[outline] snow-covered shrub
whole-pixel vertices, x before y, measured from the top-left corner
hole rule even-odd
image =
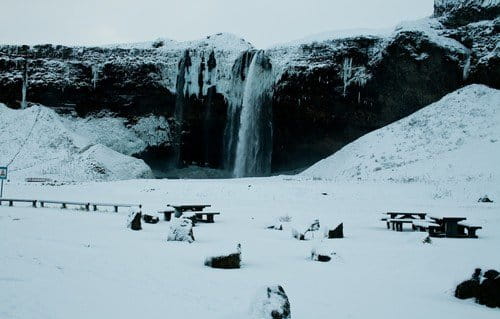
[[[180,218],[182,219],[174,219],[171,223],[169,230],[169,233],[167,237],[167,241],[185,241],[191,243],[195,241],[193,232],[193,228],[192,221],[188,219]]]
[[[291,319],[291,309],[289,300],[282,286],[277,285],[273,286],[265,287],[259,290],[254,299],[251,305],[250,312],[251,318],[256,319]]]
[[[241,246],[239,243],[237,246],[237,251],[228,255],[209,257],[205,259],[205,266],[214,268],[227,269],[237,269],[241,267]]]

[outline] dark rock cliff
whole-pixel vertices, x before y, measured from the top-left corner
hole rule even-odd
[[[362,135],[408,115],[469,83],[481,83],[500,89],[500,66],[498,1],[493,0],[486,6],[472,0],[454,1],[436,0],[434,17],[400,25],[391,36],[364,36],[277,47],[267,50],[275,79],[272,102],[272,172],[301,169],[330,154]],[[34,46],[0,46],[0,101],[14,108],[19,107],[25,102],[42,104],[85,117],[104,110],[133,121],[151,115],[168,118],[173,139],[147,148],[136,154],[155,168],[165,170],[193,164],[204,167],[232,169],[235,156],[233,151],[239,125],[239,112],[245,91],[245,80],[255,51],[249,44],[232,36],[219,34],[200,41],[181,43],[165,40],[137,45],[90,48],[46,45]]]

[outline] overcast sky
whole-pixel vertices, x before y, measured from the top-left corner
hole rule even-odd
[[[313,34],[327,31],[357,28],[382,28],[391,27],[404,20],[410,20],[432,15],[433,0],[224,0],[68,0],[0,0],[0,44],[29,44],[52,43],[71,45],[93,45],[145,41],[163,37],[179,40],[190,40],[197,39],[219,32],[229,32],[239,35],[258,47],[263,48],[273,44],[294,40]]]

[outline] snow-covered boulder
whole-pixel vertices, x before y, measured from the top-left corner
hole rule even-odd
[[[481,85],[470,85],[448,95],[440,100],[401,120],[368,134],[349,144],[336,153],[312,166],[300,175],[307,177],[329,179],[340,181],[358,181],[437,182],[475,182],[479,185],[486,185],[500,180],[500,110],[500,91]]]
[[[22,110],[13,110],[0,103],[0,143],[2,147],[0,154],[0,164],[9,166],[9,177],[13,180],[23,180],[29,177],[42,177],[60,181],[97,181],[143,178],[149,178],[153,176],[151,170],[142,160],[123,155],[100,144],[95,144],[68,128],[65,123],[57,113],[51,109],[38,105]]]
[[[282,286],[277,285],[275,286],[270,286],[259,290],[255,297],[250,310],[251,318],[256,319],[291,319],[291,309],[289,300]]]
[[[174,219],[171,223],[169,230],[168,236],[167,237],[167,241],[184,241],[190,243],[195,242],[193,231],[193,222],[189,219],[181,218],[179,219]]]

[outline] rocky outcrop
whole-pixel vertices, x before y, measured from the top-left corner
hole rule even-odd
[[[443,18],[443,22],[447,25],[453,27],[467,25],[467,24],[483,20],[492,20],[500,16],[500,0],[435,0],[434,9],[434,15],[437,17]]]
[[[480,83],[500,89],[500,66],[498,0],[435,0],[435,16],[417,22],[401,24],[390,36],[362,36],[281,46],[269,49],[263,53],[269,61],[266,77],[273,73],[272,100],[264,103],[273,110],[263,117],[264,125],[241,125],[243,105],[260,104],[247,92],[265,81],[247,80],[256,51],[247,42],[227,34],[214,35],[200,41],[182,42],[163,40],[146,43],[92,48],[45,45],[33,46],[0,46],[0,100],[13,108],[39,103],[55,108],[60,112],[73,112],[82,118],[105,110],[114,116],[125,118],[133,123],[147,117],[166,118],[170,132],[163,140],[147,144],[135,154],[157,170],[166,170],[192,165],[233,171],[241,127],[252,127],[258,130],[263,127],[259,140],[267,154],[259,154],[259,158],[271,158],[271,173],[299,169],[330,155],[359,136],[406,116],[467,84]]]

